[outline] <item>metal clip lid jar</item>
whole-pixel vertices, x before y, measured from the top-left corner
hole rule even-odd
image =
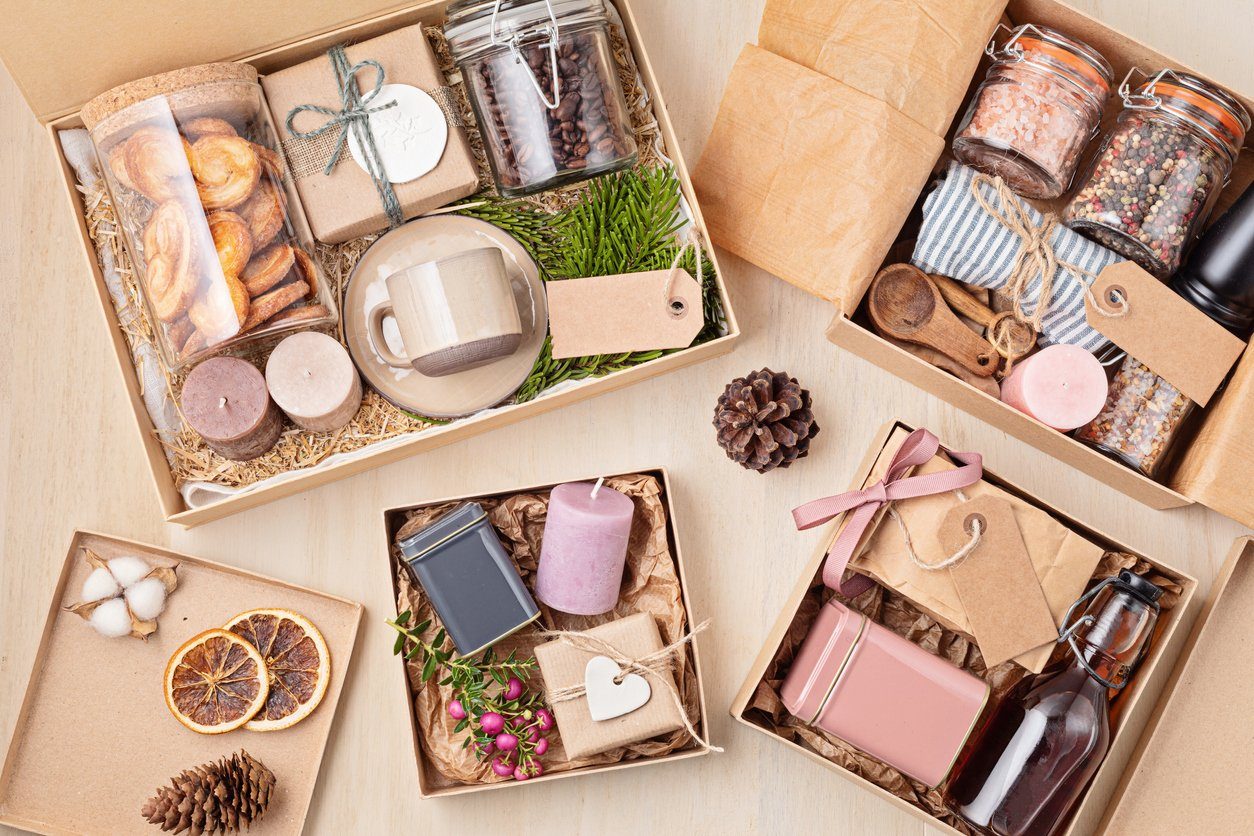
[[[1251,124],[1250,114],[1230,93],[1200,78],[1166,68],[1132,89],[1130,82],[1134,67],[1119,88],[1124,106],[1117,123],[1104,142],[1083,187],[1076,193],[1063,216],[1067,225],[1141,265],[1159,278],[1165,279],[1179,267],[1186,248],[1205,223],[1229,175]]]
[[[1085,147],[1097,134],[1102,112],[1113,85],[1113,71],[1102,55],[1088,45],[1047,27],[1026,24],[1010,31],[1012,36],[999,48],[995,36],[985,51],[994,62],[962,121],[954,142],[954,154],[961,162],[1003,179],[1011,189],[1029,198],[1058,198],[1070,185]]]
[[[638,157],[634,134],[609,37],[609,15],[603,0],[457,0],[449,7],[445,33],[479,123],[498,190],[507,197],[538,193],[633,165]]]

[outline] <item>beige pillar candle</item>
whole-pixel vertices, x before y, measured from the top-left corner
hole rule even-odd
[[[266,381],[272,398],[296,425],[311,432],[328,432],[338,430],[350,422],[360,407],[363,395],[360,378],[344,346],[328,335],[312,330],[288,336],[272,351],[266,366]]]

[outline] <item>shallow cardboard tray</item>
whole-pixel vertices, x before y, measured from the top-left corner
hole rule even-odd
[[[75,531],[56,586],[31,675],[0,776],[0,823],[42,833],[155,833],[138,812],[145,801],[180,771],[244,749],[263,762],[276,776],[276,796],[270,808],[249,834],[301,834],[351,659],[363,609],[361,604],[190,556],[102,534]],[[332,659],[332,679],[322,702],[307,719],[288,729],[264,734],[239,730],[219,735],[200,735],[183,727],[165,707],[162,679],[168,658],[188,637],[222,624],[241,611],[262,607],[286,608],[307,616],[324,635]],[[78,601],[82,582],[90,571],[79,550],[88,547],[106,559],[123,554],[135,554],[154,564],[178,563],[179,584],[159,620],[159,629],[146,641],[129,638],[108,639],[98,635],[86,621],[62,608]]]
[[[1106,814],[1152,714],[1184,646],[1197,611],[1197,579],[1142,554],[1103,533],[1041,502],[1014,484],[1000,478],[986,467],[983,479],[1042,508],[1065,525],[1109,550],[1121,551],[1144,558],[1164,574],[1175,578],[1183,588],[1178,604],[1163,615],[1156,626],[1154,640],[1132,683],[1119,699],[1109,753],[1096,774],[1064,833],[1070,836],[1093,833]],[[843,523],[843,517],[833,522],[790,596],[781,606],[779,615],[729,711],[736,720],[774,739],[943,832],[955,835],[958,831],[869,781],[846,770],[794,742],[784,740],[744,715],[747,707],[793,621],[803,598],[820,573],[827,551]],[[864,488],[870,477],[872,467],[895,429],[913,430],[900,421],[886,426],[873,442],[850,488]]]
[[[135,78],[196,63],[227,60],[247,61],[264,74],[314,58],[334,44],[363,40],[411,24],[438,25],[443,19],[448,0],[429,0],[397,4],[371,0],[309,0],[295,17],[283,0],[256,0],[245,14],[223,14],[217,6],[180,4],[164,0],[143,4],[113,4],[105,15],[85,0],[68,0],[67,4],[28,7],[6,23],[6,37],[0,43],[0,56],[48,133],[63,174],[65,191],[81,241],[86,268],[90,271],[165,519],[187,527],[199,525],[546,412],[599,395],[729,352],[740,334],[713,247],[706,248],[717,278],[727,325],[726,336],[524,403],[428,429],[402,443],[325,468],[309,471],[261,489],[190,510],[177,489],[142,399],[140,386],[86,227],[75,177],[57,142],[58,130],[83,126],[76,111],[95,94]],[[619,11],[666,148],[698,230],[708,243],[709,236],[667,109],[628,0],[611,0]],[[66,27],[66,20],[93,21],[92,25]],[[91,55],[90,73],[82,56]]]
[[[672,488],[666,469],[658,467],[624,471],[619,474],[596,473],[540,485],[504,488],[471,495],[422,500],[406,505],[387,509],[383,511],[384,554],[392,584],[392,600],[396,600],[398,592],[395,573],[392,569],[392,544],[396,533],[404,523],[404,513],[414,509],[453,502],[475,501],[493,497],[551,490],[556,485],[568,482],[593,481],[600,477],[639,474],[654,476],[662,487],[661,497],[666,507],[668,534],[690,630],[698,623],[692,607],[683,562],[672,496]],[[456,784],[445,778],[426,758],[412,705],[414,698],[403,662],[397,662],[413,741],[418,773],[420,795],[424,798],[442,797],[521,786],[530,786],[549,781],[694,758],[709,754],[693,741],[687,747],[663,756],[622,761],[617,763],[549,774],[523,782],[512,781],[475,785]],[[703,738],[709,740],[708,715],[697,636],[691,643],[693,668],[698,690],[699,718],[695,726]]]

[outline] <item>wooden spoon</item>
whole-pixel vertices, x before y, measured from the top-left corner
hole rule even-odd
[[[986,329],[987,336],[994,346],[1004,346],[1009,355],[1009,359],[1016,362],[1028,354],[1036,345],[1036,334],[1030,326],[1018,320],[1011,311],[998,313],[985,306],[958,282],[946,276],[931,274],[931,278],[946,301],[955,312],[972,320]]]
[[[870,315],[877,328],[896,339],[932,348],[947,356],[975,375],[982,377],[992,376],[998,367],[1000,358],[992,345],[964,326],[946,303],[936,285],[927,274],[909,264],[896,264],[883,268],[873,281],[870,290],[868,305]]]

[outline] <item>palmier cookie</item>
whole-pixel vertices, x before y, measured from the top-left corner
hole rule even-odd
[[[188,317],[184,316],[169,325],[166,332],[166,335],[169,342],[176,350],[180,350],[187,342],[192,335],[196,330],[194,325]]]
[[[258,253],[253,257],[241,275],[250,296],[255,297],[271,289],[286,277],[295,263],[293,248],[286,244],[275,244]]]
[[[253,252],[253,243],[248,224],[237,214],[224,210],[209,213],[206,218],[222,270],[225,274],[238,277],[246,269]]]
[[[304,298],[308,292],[308,285],[300,281],[279,286],[279,287],[252,300],[249,315],[243,327],[242,331],[248,331],[266,322],[288,306]]]
[[[206,136],[214,135],[223,136],[238,136],[238,133],[230,122],[216,117],[197,117],[180,124],[181,130],[193,143]]]
[[[197,140],[191,147],[191,169],[196,180],[202,204],[208,210],[233,208],[247,200],[257,186],[261,171],[261,162],[251,142],[237,136],[209,135]]]
[[[225,274],[221,283],[215,282],[192,303],[187,314],[198,330],[216,343],[242,332],[242,325],[250,316],[251,302],[243,282],[233,274]]]
[[[208,342],[203,332],[194,330],[179,352],[180,358],[185,360],[202,351],[208,348]]]
[[[190,193],[192,183],[189,179],[191,147],[182,136],[175,132],[151,125],[140,128],[125,141],[121,155],[110,155],[110,165],[119,181],[158,203]]]
[[[330,310],[326,306],[318,304],[312,304],[294,308],[284,309],[266,321],[267,325],[315,320],[330,317]]]
[[[282,181],[285,169],[281,155],[274,150],[265,146],[254,143],[253,147],[264,167],[267,174],[276,180]]]
[[[198,281],[192,268],[190,226],[185,206],[176,199],[160,204],[150,219],[142,237],[145,249],[145,279],[148,297],[155,315],[164,322],[173,322],[186,313],[196,293]]]
[[[248,222],[255,246],[262,247],[271,242],[284,226],[286,210],[286,197],[283,191],[271,177],[263,177],[253,195],[235,210]]]
[[[318,271],[312,258],[303,248],[294,248],[296,278],[303,280],[309,287],[309,296],[314,297],[318,295],[319,282]]]

